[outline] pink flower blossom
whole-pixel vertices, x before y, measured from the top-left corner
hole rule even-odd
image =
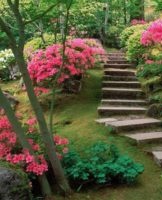
[[[153,44],[160,44],[158,43],[162,44],[162,20],[157,20],[152,23],[151,24],[147,29],[147,30],[144,31],[141,38],[141,44],[145,46],[149,46]]]

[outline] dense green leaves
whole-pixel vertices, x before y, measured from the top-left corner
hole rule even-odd
[[[78,186],[85,185],[88,183],[103,184],[125,183],[130,184],[134,182],[139,174],[143,172],[144,168],[143,169],[143,165],[136,163],[130,158],[127,156],[120,155],[117,148],[113,145],[109,145],[105,143],[99,142],[90,147],[86,152],[86,156],[83,157],[76,152],[72,151],[65,155],[64,159],[63,160],[63,164],[66,173],[72,183]]]

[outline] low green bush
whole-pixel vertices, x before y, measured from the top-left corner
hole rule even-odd
[[[124,25],[115,25],[117,26],[113,25],[110,25],[108,28],[106,35],[106,44],[110,47],[114,47],[116,48],[120,47],[120,34],[123,30],[125,27]]]
[[[35,51],[39,49],[43,49],[48,46],[54,43],[54,35],[45,33],[43,37],[44,37],[45,43],[43,41],[41,38],[42,37],[34,37],[28,41],[25,45],[24,50],[25,57],[30,57],[31,54]]]
[[[143,32],[143,30],[139,30],[137,31],[129,37],[127,44],[127,49],[126,56],[127,54],[127,59],[131,61],[136,61],[140,62],[143,61],[143,57],[141,56],[145,53],[146,49],[144,46],[143,47],[140,41],[141,37],[141,35]]]
[[[146,64],[140,65],[138,67],[137,76],[140,77],[145,78],[158,76],[162,76],[162,64],[154,63],[150,64]]]
[[[141,30],[145,30],[147,28],[148,24],[143,24],[145,25],[139,24],[137,25],[131,26],[126,28],[121,32],[120,37],[120,43],[122,47],[126,47],[127,45],[128,40],[130,36],[134,34],[136,32]]]
[[[98,142],[88,149],[86,151],[86,155],[82,156],[75,151],[71,151],[65,155],[62,162],[67,176],[72,184],[80,188],[88,183],[101,184],[131,184],[135,182],[138,175],[144,171],[143,165],[136,163],[130,158],[128,156],[122,155],[119,153],[117,148],[113,145],[109,145],[102,142]]]

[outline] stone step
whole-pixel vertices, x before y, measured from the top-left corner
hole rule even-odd
[[[123,120],[114,122],[110,122],[106,123],[106,126],[112,126],[118,133],[124,131],[132,131],[144,128],[149,128],[161,126],[162,122],[160,120],[152,118],[142,118],[140,119]]]
[[[140,86],[140,82],[136,81],[103,81],[102,84],[103,87],[121,87],[136,88],[140,88],[141,84]]]
[[[162,151],[152,151],[152,154],[156,163],[161,167],[162,167]]]
[[[147,133],[143,133],[129,134],[125,134],[125,136],[130,138],[136,141],[138,143],[136,144],[146,143],[153,142],[157,142],[162,141],[162,132],[147,132],[149,133],[145,132]]]
[[[119,68],[123,69],[124,67],[124,69],[127,68],[131,68],[135,66],[134,64],[113,64],[109,63],[111,64],[108,63],[104,65],[104,68],[116,68],[121,69]]]
[[[134,100],[120,99],[103,99],[102,101],[101,99],[101,104],[104,105],[119,105],[134,106],[145,106],[149,103],[147,101],[139,99],[140,100]]]
[[[104,54],[107,56],[124,56],[125,58],[126,54],[122,52],[113,52],[111,53]]]
[[[104,72],[105,75],[118,76],[135,76],[135,71],[131,70],[121,69],[112,69],[108,68],[110,69],[105,69]]]
[[[105,56],[105,58],[107,58],[109,60],[115,60],[113,61],[122,60],[126,61],[128,60],[124,57],[126,56],[121,56],[109,55],[110,56]]]
[[[141,89],[131,88],[112,88],[104,87],[103,89],[102,87],[102,92],[103,98],[107,98],[122,99],[133,99],[138,98],[136,99],[141,99],[145,98],[145,94],[144,93]]]
[[[117,115],[126,115],[130,114],[128,115],[137,114],[145,114],[145,113],[147,109],[143,107],[132,107],[128,106],[130,107],[124,106],[101,106],[99,107],[98,108],[98,114],[103,117],[103,116],[107,116],[108,118],[108,116]]]
[[[113,118],[99,118],[101,119],[97,119],[94,121],[100,124],[103,124],[114,121],[117,121],[117,119]]]
[[[137,78],[134,76],[117,76],[105,75],[103,76],[104,80],[115,81],[137,81]]]
[[[117,60],[109,59],[108,61],[107,59],[107,64],[116,64],[114,65],[123,64],[127,64],[125,65],[129,64],[133,64],[128,61],[123,59],[119,60]]]
[[[133,69],[136,67],[132,64],[133,65],[128,67],[125,63],[125,65],[119,65],[115,64],[110,66],[110,65],[106,63],[105,62],[103,66],[105,70],[106,69],[110,69],[108,68],[117,69]]]

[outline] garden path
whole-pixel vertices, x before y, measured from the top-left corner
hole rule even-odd
[[[162,145],[159,147],[159,141],[162,144],[162,122],[158,119],[147,117],[145,114],[149,103],[144,92],[142,91],[140,83],[136,76],[136,65],[127,61],[124,53],[120,52],[116,52],[114,53],[110,53],[103,55],[104,65],[104,73],[102,85],[102,97],[101,104],[98,108],[98,111],[100,118],[95,121],[104,125],[112,128],[114,132],[122,135],[135,141],[139,145],[149,144],[147,151],[151,153],[154,159],[158,165],[162,166]]]

